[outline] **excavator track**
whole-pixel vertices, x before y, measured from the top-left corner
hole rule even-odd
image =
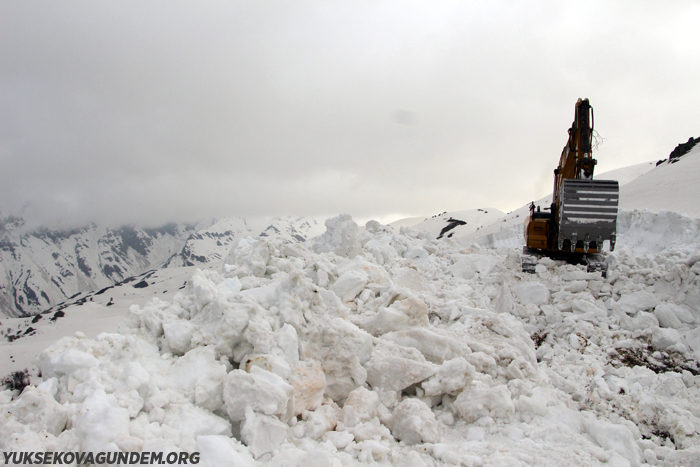
[[[578,248],[582,248],[585,254],[593,245],[599,253],[601,251],[604,240],[610,241],[610,251],[614,249],[616,238],[616,226],[619,198],[619,186],[616,180],[595,180],[565,179],[562,184],[560,198],[562,202],[559,212],[559,230],[557,238],[558,249],[563,250],[567,245],[572,253]]]

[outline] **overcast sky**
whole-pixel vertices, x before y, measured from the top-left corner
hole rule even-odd
[[[392,219],[489,206],[509,211],[548,193],[578,97],[589,97],[595,112],[595,128],[605,140],[597,152],[598,172],[666,157],[677,144],[700,134],[700,1],[648,1],[638,0],[564,1],[355,1],[60,1],[0,0],[0,213],[20,212],[46,223],[68,226],[89,221],[154,225],[172,220],[193,220],[216,216],[300,215],[325,217],[346,211],[358,219]]]

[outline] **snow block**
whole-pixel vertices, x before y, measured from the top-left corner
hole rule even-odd
[[[189,321],[180,320],[163,324],[163,329],[166,341],[171,350],[178,355],[182,355],[190,349],[192,338],[197,327]]]
[[[416,297],[411,297],[406,299],[397,301],[387,308],[380,309],[378,313],[364,323],[363,328],[375,336],[380,336],[389,332],[412,328],[416,326],[421,326],[425,327],[429,325],[428,312],[428,308],[424,301]]]
[[[103,389],[98,389],[87,398],[83,405],[82,413],[74,415],[72,422],[76,437],[79,442],[81,450],[94,452],[119,450],[115,442],[120,436],[129,436],[129,414],[127,409],[121,408],[113,395],[107,395]]]
[[[339,256],[343,256],[349,258],[353,258],[359,254],[362,250],[358,225],[353,221],[351,216],[347,214],[343,214],[326,220],[325,225],[328,230],[317,238],[312,247],[313,251],[317,253],[325,253],[332,252]]]
[[[410,347],[415,348],[420,351],[427,360],[433,363],[441,364],[447,360],[454,358],[458,356],[471,353],[471,349],[467,345],[462,343],[456,339],[439,334],[429,329],[421,327],[415,327],[403,330],[390,332],[381,336],[382,339],[394,342],[405,347]]]
[[[418,399],[408,398],[402,401],[396,408],[393,413],[390,422],[391,433],[398,440],[410,445],[425,443],[435,443],[439,441],[438,428],[434,413],[426,403]]]
[[[374,388],[380,388],[385,390],[400,391],[414,384],[422,381],[436,373],[437,369],[435,365],[405,358],[389,355],[374,355],[365,366],[367,370],[367,382]]]
[[[454,359],[446,361],[439,367],[436,374],[422,383],[422,387],[426,396],[434,396],[444,394],[454,394],[460,391],[472,381],[476,372],[475,368],[464,357],[459,357]]]
[[[663,303],[656,306],[654,310],[654,314],[659,321],[659,325],[665,328],[670,328],[677,329],[681,328],[683,324],[674,311],[676,311],[670,306],[672,305],[667,303]],[[676,306],[674,307],[681,308]]]
[[[200,453],[200,466],[205,467],[253,467],[255,463],[254,459],[250,455],[245,447],[236,440],[228,437],[213,435],[196,437],[196,451]]]
[[[516,297],[521,304],[525,305],[530,304],[539,305],[543,305],[548,303],[550,296],[550,292],[546,286],[538,282],[524,282],[515,287],[514,292]]]
[[[367,283],[369,278],[367,273],[360,269],[355,269],[346,272],[339,277],[331,287],[331,289],[344,303],[352,300],[363,290]]]
[[[245,414],[245,419],[241,426],[241,436],[242,440],[256,459],[267,453],[271,453],[279,448],[286,438],[287,426],[276,418],[270,416],[254,413],[249,407]]]
[[[475,382],[475,384],[464,389],[455,400],[453,405],[461,417],[470,424],[483,417],[487,417],[503,419],[508,419],[514,414],[515,408],[511,398],[511,394],[506,385],[499,385],[491,388],[487,383],[480,382]]]
[[[92,355],[77,349],[70,348],[58,354],[52,355],[50,347],[41,352],[38,358],[38,365],[42,374],[42,377],[46,379],[52,377],[64,375],[68,375],[82,368],[89,368],[98,366],[99,361]]]
[[[31,386],[27,386],[22,393],[22,397],[17,399],[14,403],[9,406],[9,412],[17,418],[19,422],[27,426],[37,433],[43,431],[50,433],[57,437],[62,432],[68,420],[68,413],[65,407],[57,403],[52,394],[38,388]]]
[[[669,328],[657,328],[652,331],[652,343],[654,347],[660,350],[666,350],[679,344],[684,346],[682,337],[678,330]]]
[[[592,439],[603,448],[615,452],[625,459],[629,461],[632,467],[639,467],[641,463],[642,453],[636,442],[632,433],[627,427],[620,425],[616,425],[605,421],[597,420],[589,425],[588,432]]]
[[[171,403],[165,410],[162,424],[167,425],[179,432],[183,443],[188,441],[193,443],[198,436],[211,435],[232,436],[231,425],[227,420],[199,407],[189,404],[175,404]]]
[[[311,361],[304,361],[294,368],[289,378],[289,382],[294,390],[293,414],[298,415],[307,410],[314,410],[322,404],[326,385],[326,379],[322,369],[318,363]]]
[[[364,423],[377,416],[379,404],[379,397],[376,392],[370,391],[363,387],[358,387],[349,394],[342,411],[342,418],[343,422],[346,427],[353,427],[361,423]]]
[[[168,375],[173,386],[180,389],[189,394],[194,394],[194,404],[208,410],[215,411],[223,405],[223,389],[226,376],[226,367],[216,360],[216,353],[213,345],[204,347],[196,347],[181,357],[169,368]]]
[[[645,291],[638,291],[622,295],[618,301],[614,304],[620,309],[631,316],[639,311],[645,311],[657,307],[658,301],[654,295]]]
[[[227,413],[232,421],[244,420],[247,409],[267,415],[276,415],[285,420],[292,415],[294,389],[279,376],[258,367],[253,366],[250,373],[240,370],[233,370],[226,377],[223,394]]]
[[[578,299],[573,299],[571,303],[573,312],[583,314],[590,313],[592,316],[606,318],[608,315],[607,311],[599,307],[595,304],[586,300]]]

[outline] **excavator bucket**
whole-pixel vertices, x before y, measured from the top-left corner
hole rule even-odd
[[[572,252],[581,247],[586,254],[594,241],[597,252],[602,252],[603,241],[608,240],[613,251],[616,239],[616,225],[619,196],[619,189],[618,182],[614,180],[591,180],[565,179],[562,185],[560,197],[558,244],[559,250],[563,250],[566,244]]]

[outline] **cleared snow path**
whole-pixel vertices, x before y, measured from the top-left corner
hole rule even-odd
[[[534,276],[521,273],[517,248],[479,249],[404,228],[399,233],[371,221],[363,233],[347,215],[327,220],[327,231],[312,244],[284,244],[274,239],[242,240],[225,261],[224,271],[195,271],[185,289],[168,302],[156,297],[143,306],[133,306],[120,334],[65,337],[41,353],[37,360],[44,382],[21,393],[0,392],[0,444],[4,451],[198,451],[205,466],[353,466],[378,465],[437,466],[696,465],[700,456],[700,282],[700,231],[698,221],[673,214],[621,213],[618,250],[610,255],[611,269],[607,280],[573,266],[542,259]]]

